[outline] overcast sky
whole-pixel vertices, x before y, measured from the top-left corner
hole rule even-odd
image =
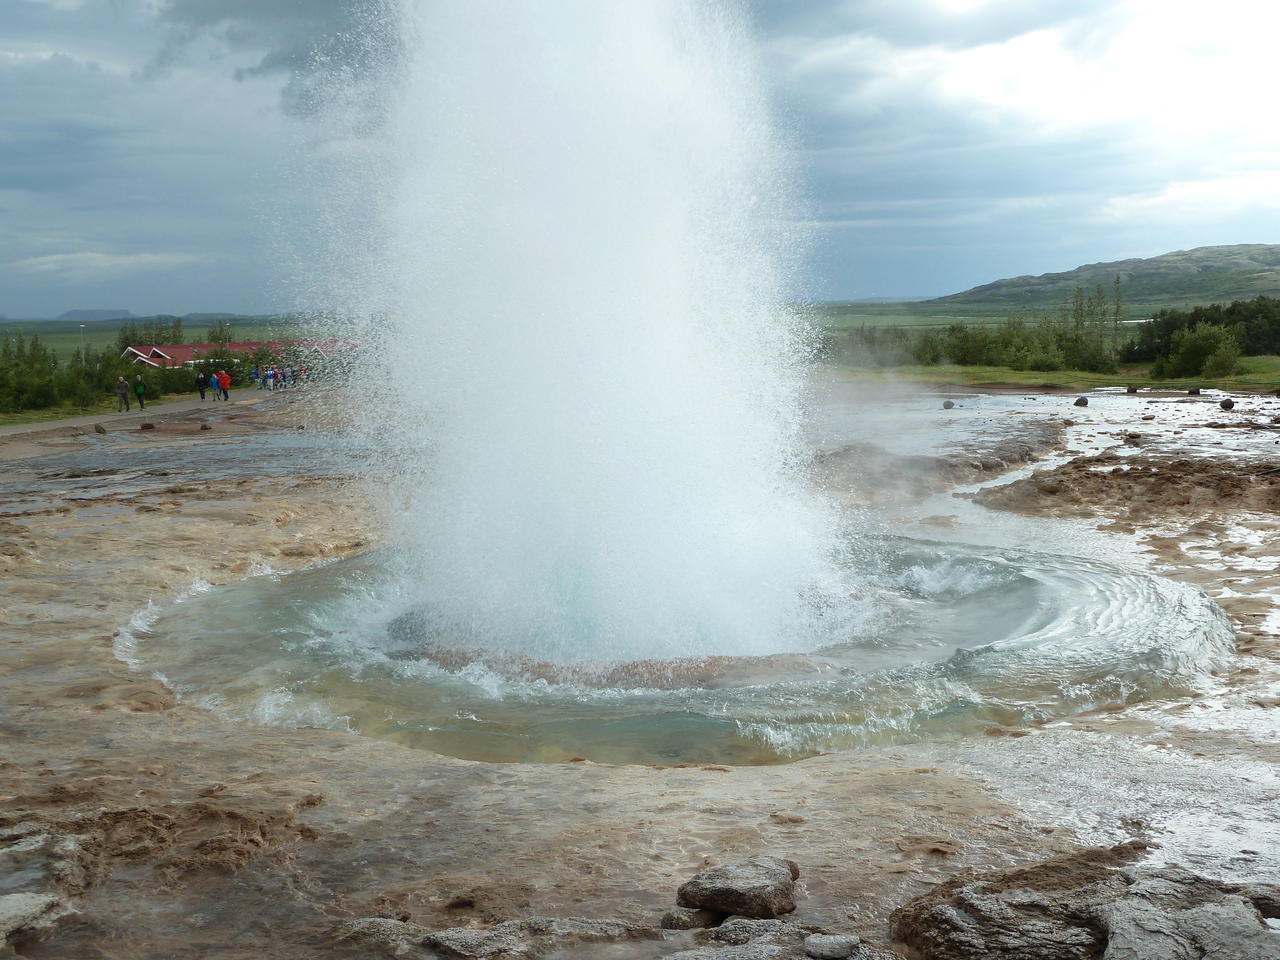
[[[946,294],[998,278],[1211,244],[1280,241],[1280,124],[1275,123],[1274,44],[1280,32],[1280,5],[1248,0],[756,0],[750,3],[773,92],[788,122],[810,198],[814,233],[811,295],[829,299]],[[291,308],[284,245],[300,195],[289,157],[315,97],[315,69],[361,69],[364,0],[3,0],[0,4],[0,315],[47,317],[75,307],[127,308],[137,313],[210,311],[259,312]]]

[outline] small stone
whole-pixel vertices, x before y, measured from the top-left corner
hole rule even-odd
[[[840,935],[812,934],[804,942],[804,950],[807,956],[816,960],[844,960],[852,955],[860,943],[860,938],[855,935]]]
[[[144,422],[140,424],[139,430],[153,430],[156,428],[154,423],[150,422]]]
[[[1149,414],[1141,417],[1142,421],[1149,421],[1155,419],[1155,414]]]
[[[1136,394],[1138,391],[1138,387],[1130,385],[1126,387],[1126,394]]]
[[[106,428],[100,424],[94,424],[94,431],[99,434],[106,434],[107,432]]]
[[[1085,397],[1078,397],[1074,402],[1074,406],[1079,407],[1087,407],[1089,403],[1088,399]]]
[[[942,408],[946,410],[954,409],[955,404],[952,400],[947,400],[942,403]]]
[[[707,935],[711,940],[732,945],[741,945],[782,931],[784,927],[783,921],[776,919],[758,919],[736,916],[726,920]]]
[[[207,423],[200,423],[200,431],[205,431],[212,430],[212,426]]]
[[[1229,411],[1233,409],[1235,405],[1235,401],[1230,398],[1224,398],[1219,405],[1222,410]]]
[[[678,888],[677,901],[679,906],[710,909],[725,914],[738,915],[750,918],[772,918],[795,910],[794,881],[799,877],[799,867],[792,861],[770,856],[762,856],[706,869]]]
[[[666,912],[661,919],[661,928],[668,930],[679,930],[702,929],[716,926],[723,920],[723,915],[709,910],[677,907]]]
[[[1200,395],[1202,390],[1198,387],[1193,387],[1187,390],[1188,395]]]

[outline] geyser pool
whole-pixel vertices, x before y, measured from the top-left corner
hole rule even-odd
[[[683,762],[766,763],[873,744],[970,735],[992,727],[1017,730],[1081,712],[1189,693],[1225,664],[1234,642],[1221,609],[1192,587],[1096,562],[1044,554],[880,537],[867,546],[860,569],[870,612],[868,629],[809,648],[775,644],[788,653],[765,656],[554,662],[474,646],[471,640],[438,633],[385,551],[292,574],[260,576],[229,587],[197,592],[160,613],[149,628],[125,636],[125,654],[161,676],[184,698],[244,720],[332,727],[470,759],[668,763]]]

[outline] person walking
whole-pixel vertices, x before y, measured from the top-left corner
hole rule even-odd
[[[260,372],[259,367],[255,366],[251,372],[251,379],[256,388],[259,382]]]
[[[195,379],[195,386],[198,391],[202,401],[206,400],[206,392],[209,386],[209,378],[203,371],[199,371]]]
[[[118,376],[116,384],[116,389],[118,401],[117,406],[117,412],[129,412],[131,408],[130,391],[128,381],[122,376]]]
[[[133,389],[137,399],[140,410],[145,409],[145,396],[148,390],[148,386],[144,381],[142,375],[138,373]]]
[[[220,370],[217,375],[217,382],[222,394],[223,401],[229,401],[229,391],[231,384],[231,379],[229,374],[224,370]]]
[[[268,368],[266,376],[267,380],[267,388],[270,392],[275,390],[276,376],[276,370],[274,366]]]

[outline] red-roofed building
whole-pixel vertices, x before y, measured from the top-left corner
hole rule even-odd
[[[223,348],[233,354],[250,354],[266,345],[274,355],[282,355],[287,352],[301,354],[300,359],[316,361],[327,360],[337,353],[355,349],[356,345],[353,341],[340,338],[322,339],[280,340],[245,342],[132,346],[125,349],[121,357],[155,368],[190,366],[214,351],[220,352]]]

